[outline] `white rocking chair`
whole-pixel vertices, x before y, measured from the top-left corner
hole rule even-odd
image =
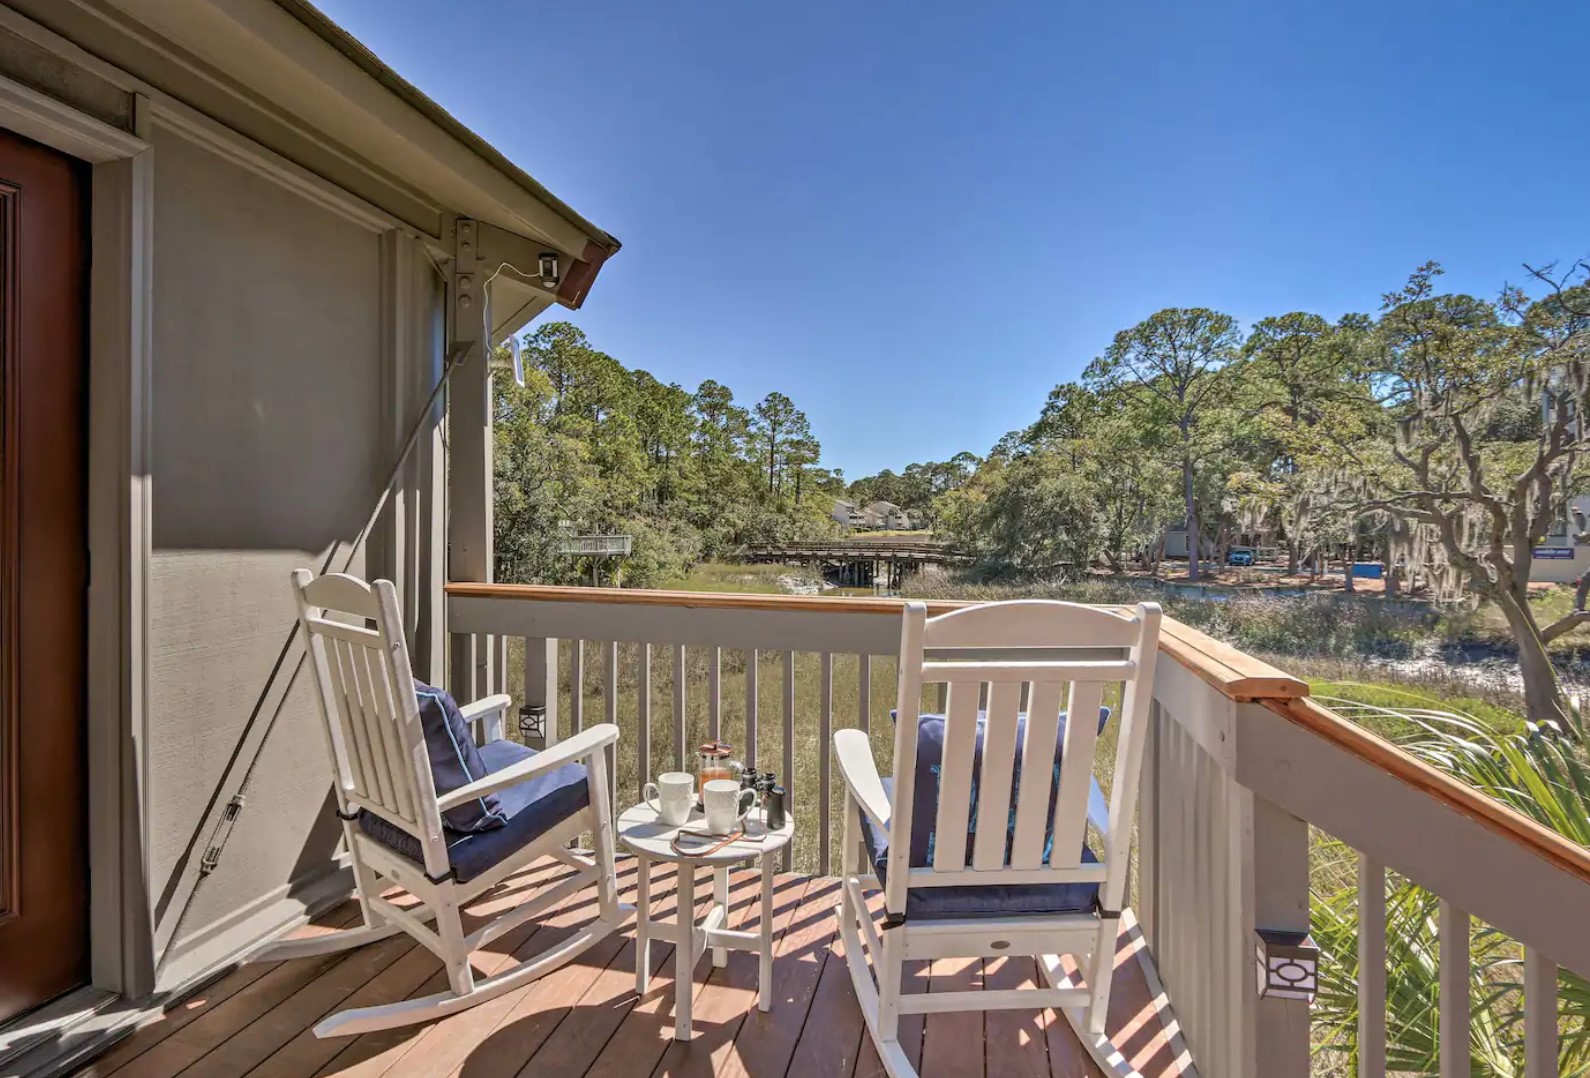
[[[900,1014],[1027,1007],[1060,1009],[1100,1066],[1112,1073],[1105,1028],[1161,617],[1156,603],[1121,612],[1055,601],[988,603],[929,619],[922,603],[907,603],[902,623],[893,781],[879,779],[866,732],[847,729],[834,734],[834,754],[846,787],[840,921],[846,956],[867,1027],[892,1078],[916,1074],[897,1037]],[[1013,956],[1034,956],[1048,987],[902,995],[902,963],[908,959]],[[1107,805],[1092,775],[1097,737],[1109,713],[1101,710],[1104,687],[1112,682],[1124,685],[1111,802]],[[946,716],[919,715],[924,684],[947,684]],[[877,927],[863,888],[883,889],[884,925]],[[1060,964],[1064,953],[1074,956],[1087,986],[1074,985]],[[1102,851],[1086,849],[1088,823],[1099,829]]]
[[[618,903],[605,748],[620,735],[613,724],[596,725],[539,753],[507,741],[490,741],[477,750],[489,773],[438,796],[394,586],[384,579],[371,585],[349,575],[314,576],[298,569],[292,578],[322,711],[338,809],[364,922],[359,928],[270,944],[252,956],[252,961],[273,961],[335,952],[405,932],[442,959],[452,991],[385,1005],[346,1010],[322,1020],[313,1030],[319,1037],[351,1035],[438,1019],[532,982],[569,961],[619,927],[633,907]],[[598,919],[555,946],[495,976],[478,978],[469,959],[473,951],[535,917],[594,881],[598,897]],[[466,934],[460,910],[523,868],[548,854],[577,868],[575,875]],[[464,834],[444,827],[444,814],[500,794],[503,825]],[[460,709],[465,721],[500,727],[511,698],[501,694]],[[583,832],[595,834],[594,859],[564,847]],[[417,899],[418,906],[400,907],[382,896],[395,884]],[[460,766],[466,756],[454,737]]]

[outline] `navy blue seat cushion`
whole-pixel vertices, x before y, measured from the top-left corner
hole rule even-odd
[[[571,763],[504,789],[498,793],[499,811],[505,821],[494,829],[465,833],[444,825],[450,865],[455,879],[462,884],[475,879],[589,805],[587,770],[582,764]],[[423,865],[423,854],[419,840],[377,816],[362,812],[359,825],[366,834],[417,863]],[[478,754],[488,773],[495,773],[535,755],[535,750],[500,739],[479,747]]]
[[[1091,884],[1047,884],[975,887],[918,888],[909,892],[907,916],[937,918],[1006,914],[1076,912],[1093,908],[1098,888]],[[920,716],[913,796],[910,867],[930,867],[935,849],[937,810],[946,720],[943,714],[926,713]],[[1052,851],[1052,821],[1057,796],[1067,714],[1060,713],[1053,767],[1049,773],[1046,839],[1042,860],[1048,864]],[[981,769],[986,713],[979,711],[972,768],[973,781],[967,824],[967,864],[971,862],[978,805],[977,777]],[[1022,753],[1027,715],[1020,714],[1018,722],[1010,804],[1007,816],[1007,857],[1014,830],[1016,806],[1020,792]],[[864,837],[880,881],[886,880],[887,847],[883,837],[863,814]],[[1110,708],[1100,707],[1097,728],[1102,731],[1110,719]],[[1085,862],[1098,862],[1092,851],[1084,847],[1082,857]],[[885,781],[892,795],[892,778]]]
[[[416,681],[415,686],[421,722],[436,793],[439,797],[486,776],[487,770],[468,727],[455,701],[447,692]],[[446,827],[463,832],[472,832],[500,828],[505,824],[497,795],[493,794],[456,807],[443,814]]]

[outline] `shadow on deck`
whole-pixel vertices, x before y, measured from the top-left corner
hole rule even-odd
[[[733,951],[721,970],[704,958],[696,968],[695,1039],[673,1042],[672,945],[653,942],[651,991],[635,996],[633,935],[618,933],[534,984],[439,1022],[346,1039],[318,1040],[310,1030],[320,1018],[346,1008],[394,1001],[446,988],[440,961],[403,935],[341,956],[244,966],[137,1031],[78,1073],[82,1075],[301,1078],[312,1075],[489,1078],[523,1075],[653,1076],[691,1074],[878,1078],[884,1071],[863,1028],[836,930],[837,879],[784,875],[776,881],[773,1010],[756,1011],[756,956]],[[1051,1076],[1055,1078],[1100,1075],[1064,1019],[1049,1010],[1013,1010],[903,1017],[901,1034],[923,1076]],[[1125,1073],[1154,1078],[1182,1073],[1178,1038],[1168,1034],[1153,976],[1139,961],[1140,937],[1129,922],[1122,935],[1109,1027]],[[1038,973],[1031,959],[928,961],[907,965],[908,991],[1004,989],[1030,984]],[[569,897],[538,923],[521,927],[476,954],[477,965],[491,973],[568,935],[595,915],[594,889]],[[567,867],[550,861],[512,878],[475,905],[482,914],[498,912],[565,878]],[[731,921],[755,924],[758,874],[746,871],[731,875]],[[654,869],[653,915],[671,920],[674,901],[674,870],[665,864]],[[353,922],[358,909],[346,902],[302,930],[314,934]],[[634,901],[635,862],[621,861],[620,885]]]

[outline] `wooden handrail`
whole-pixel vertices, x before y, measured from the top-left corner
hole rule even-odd
[[[1263,706],[1285,719],[1333,743],[1517,845],[1525,847],[1554,866],[1590,884],[1590,850],[1406,752],[1394,744],[1311,699],[1272,699],[1262,701]]]
[[[725,593],[511,584],[452,583],[445,588],[449,597],[550,602],[659,606],[679,608],[777,611],[898,617],[905,600],[892,598]],[[1247,702],[1269,699],[1292,699],[1309,695],[1307,683],[1175,620],[1167,618],[1162,621],[1161,651],[1232,700]],[[977,604],[967,601],[928,601],[930,616]]]
[[[700,592],[673,590],[512,584],[450,583],[445,588],[449,597],[623,605],[660,606],[699,609],[764,610],[899,616],[903,600],[846,596],[830,597],[772,594]],[[946,612],[964,603],[930,603],[930,612]]]
[[[1162,622],[1160,651],[1184,666],[1232,700],[1246,702],[1274,699],[1294,699],[1309,696],[1310,689],[1306,682],[1183,623],[1166,617]]]

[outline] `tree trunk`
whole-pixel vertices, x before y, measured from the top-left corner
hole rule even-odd
[[[1300,543],[1294,540],[1288,539],[1288,561],[1287,574],[1293,576],[1297,575],[1299,569],[1300,557]]]
[[[1188,581],[1195,581],[1199,579],[1199,534],[1194,493],[1194,476],[1190,454],[1184,451],[1182,466],[1186,517],[1188,560]]]
[[[1504,589],[1485,596],[1495,601],[1506,619],[1517,648],[1528,719],[1536,723],[1550,723],[1565,733],[1571,729],[1565,700],[1562,694],[1555,669],[1526,600],[1522,600]]]

